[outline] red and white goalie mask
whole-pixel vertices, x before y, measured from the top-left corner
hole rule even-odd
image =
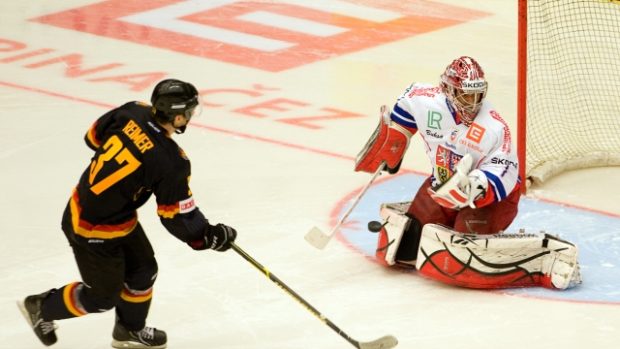
[[[451,106],[458,112],[462,122],[469,126],[473,121],[481,108],[482,102],[487,92],[488,84],[484,77],[484,73],[477,61],[470,57],[466,56],[462,56],[449,64],[444,72],[441,76],[441,84]]]

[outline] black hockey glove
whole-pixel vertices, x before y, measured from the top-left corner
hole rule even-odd
[[[198,250],[212,249],[216,251],[222,252],[227,250],[231,247],[230,243],[236,239],[237,233],[235,229],[222,223],[213,226],[208,224],[204,233],[204,239],[190,242],[189,244],[193,249]]]

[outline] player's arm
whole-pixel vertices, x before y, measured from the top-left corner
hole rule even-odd
[[[484,199],[479,201],[490,203],[500,201],[504,199],[516,189],[518,189],[519,178],[518,173],[518,163],[516,158],[510,158],[494,157],[490,159],[496,159],[505,163],[499,166],[492,164],[492,166],[485,166],[481,167],[480,171],[488,181],[488,192]]]
[[[223,224],[212,225],[195,204],[189,185],[189,162],[187,162],[187,171],[181,171],[177,168],[167,174],[157,185],[155,189],[155,195],[157,199],[157,213],[162,224],[171,234],[191,247],[196,250],[212,249],[218,251],[224,251],[230,248],[230,242],[234,241],[237,233],[235,229]]]
[[[196,207],[189,212],[181,212],[171,208],[177,205],[158,205],[158,214],[163,225],[170,233],[196,250],[212,249],[218,251],[224,251],[230,248],[230,244],[236,237],[236,230],[224,224],[211,225],[199,209]],[[186,205],[189,200],[194,201],[190,198],[186,200],[184,200]]]
[[[519,190],[519,166],[517,157],[512,151],[512,147],[508,146],[500,146],[487,155],[478,166],[476,178],[470,177],[473,180],[477,180],[476,184],[472,184],[472,187],[483,182],[487,184],[484,194],[475,200],[476,207],[482,207],[495,202],[503,200],[515,190]]]
[[[98,149],[106,138],[109,130],[118,120],[124,112],[127,113],[126,109],[128,105],[136,103],[134,102],[130,102],[111,110],[101,116],[96,120],[92,124],[84,136],[84,141],[88,147],[94,150]]]
[[[97,119],[90,127],[86,133],[84,137],[85,142],[88,147],[96,151],[102,144],[106,137],[106,134],[110,128],[118,119],[122,111],[123,106],[122,106],[109,111]]]
[[[84,137],[85,142],[87,146],[93,150],[97,150],[101,145],[104,139],[104,135],[109,127],[113,124],[116,118],[116,114],[118,113],[118,108],[108,112],[96,120],[90,127],[86,133]]]
[[[393,117],[395,112],[389,110],[385,105],[380,108],[380,120],[376,129],[360,153],[356,156],[355,171],[374,173],[384,161],[389,172],[394,174],[398,171],[411,137],[416,132],[415,123],[406,125]],[[401,110],[403,113],[397,102],[394,110]]]
[[[429,188],[429,193],[434,200],[442,206],[454,209],[459,209],[467,206],[478,208],[503,200],[515,190],[518,190],[518,162],[515,155],[511,151],[511,146],[503,146],[503,142],[498,142],[498,147],[494,149],[477,165],[472,163],[470,155],[465,155],[457,165],[453,176],[440,186],[436,188]],[[499,138],[506,142],[502,133]]]
[[[473,163],[473,159],[470,154],[466,154],[456,165],[452,176],[442,184],[427,189],[428,193],[434,201],[444,207],[452,209],[460,209],[468,206],[475,208],[488,197],[489,193],[488,186],[488,181],[485,174],[477,169],[472,170]]]

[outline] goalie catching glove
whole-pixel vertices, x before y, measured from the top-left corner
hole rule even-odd
[[[468,206],[472,208],[476,208],[476,201],[487,197],[488,189],[488,180],[485,174],[481,170],[475,169],[470,171],[473,161],[470,154],[466,154],[459,162],[456,166],[454,174],[447,181],[436,187],[428,188],[428,192],[433,200],[442,206],[452,209],[460,209]],[[486,203],[491,201],[484,200]]]
[[[237,233],[235,229],[229,226],[220,223],[214,226],[207,223],[204,233],[203,238],[198,240],[192,241],[188,243],[193,250],[201,250],[210,249],[221,252],[228,250],[231,246],[231,244],[236,239]]]
[[[379,124],[365,146],[356,158],[355,171],[359,171],[371,173],[375,173],[384,161],[388,170],[392,174],[397,172],[402,161],[405,152],[408,147],[409,141],[413,133],[405,128],[395,123],[390,120],[390,111],[384,104],[380,110],[380,120]]]

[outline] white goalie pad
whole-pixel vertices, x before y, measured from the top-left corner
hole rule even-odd
[[[501,288],[539,286],[555,289],[567,289],[581,283],[578,260],[578,249],[574,244],[545,233],[528,233],[484,235],[461,234],[440,225],[427,224],[423,228],[416,264],[416,268],[423,274],[431,278],[447,283],[470,288]]]
[[[379,234],[380,234],[377,246],[376,256],[385,260],[386,264],[390,266],[396,264],[396,253],[401,242],[404,232],[408,227],[410,223],[410,219],[405,215],[410,204],[411,203],[408,202],[404,203],[392,203],[382,204],[380,210],[380,215],[383,220],[384,225]]]

